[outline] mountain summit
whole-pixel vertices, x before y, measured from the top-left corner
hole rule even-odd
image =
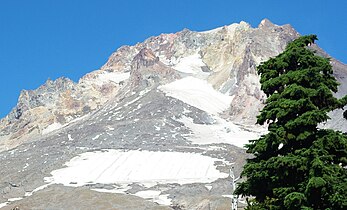
[[[0,163],[2,167],[0,174],[0,206],[9,207],[17,205],[27,208],[81,208],[88,204],[91,209],[117,208],[124,209],[202,209],[213,206],[223,209],[230,208],[231,184],[230,170],[237,178],[247,156],[242,146],[252,139],[257,138],[265,132],[265,127],[255,126],[256,117],[264,102],[266,96],[260,89],[259,77],[256,72],[256,66],[262,62],[281,53],[289,42],[300,36],[290,25],[279,26],[264,18],[256,29],[247,23],[241,22],[202,32],[191,31],[187,29],[173,34],[162,34],[148,39],[133,46],[124,46],[115,51],[101,68],[85,75],[76,84],[67,78],[60,78],[54,81],[50,80],[35,90],[22,90],[17,104],[9,114],[0,121]],[[347,66],[331,58],[336,78],[342,84],[337,95],[347,94]],[[347,127],[340,117],[342,113],[331,113],[332,120],[323,125],[346,131]],[[315,44],[312,49],[322,56],[329,56]],[[47,201],[51,197],[57,197],[58,201]]]

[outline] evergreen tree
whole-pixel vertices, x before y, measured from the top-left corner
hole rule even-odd
[[[330,129],[319,129],[317,125],[329,119],[327,113],[335,109],[342,108],[347,104],[347,96],[341,99],[334,98],[333,93],[337,91],[338,83],[333,76],[333,71],[328,59],[316,55],[307,46],[311,45],[317,38],[315,34],[301,37],[288,44],[284,52],[258,66],[257,70],[260,75],[261,88],[268,97],[264,107],[257,119],[258,124],[268,124],[268,133],[259,139],[251,141],[247,146],[247,152],[253,154],[253,158],[248,159],[242,173],[247,179],[237,187],[236,194],[256,197],[249,204],[248,209],[310,209],[314,210],[325,209],[338,210],[347,209],[347,135]]]

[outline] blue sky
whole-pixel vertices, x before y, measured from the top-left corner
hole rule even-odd
[[[0,67],[1,71],[0,82],[0,117],[5,116],[16,103],[21,89],[35,89],[42,84],[49,78],[54,79],[63,76],[70,78],[75,81],[88,72],[97,69],[105,63],[109,55],[119,47],[123,45],[132,45],[142,41],[151,36],[179,31],[185,28],[198,31],[206,30],[244,20],[255,28],[264,17],[279,25],[290,23],[300,34],[317,34],[319,39],[318,44],[333,57],[347,64],[346,48],[347,20],[346,9],[347,1],[341,0],[325,0],[307,1],[293,0],[289,1],[267,0],[240,1],[226,0],[174,0],[170,1],[160,0],[40,0],[0,0]]]

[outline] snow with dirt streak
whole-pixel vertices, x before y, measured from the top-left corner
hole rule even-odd
[[[159,90],[163,91],[166,95],[180,100],[190,105],[200,109],[208,113],[217,115],[219,113],[223,112],[229,108],[233,98],[233,96],[226,95],[214,89],[210,84],[203,80],[193,77],[189,76],[184,78],[162,86],[158,86]]]

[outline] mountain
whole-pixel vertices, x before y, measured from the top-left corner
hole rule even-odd
[[[212,206],[221,209],[230,208],[231,184],[230,169],[237,178],[248,155],[243,148],[244,144],[266,132],[266,128],[255,125],[256,115],[263,106],[265,95],[260,89],[259,77],[256,73],[256,66],[283,51],[287,43],[298,37],[298,33],[289,25],[278,26],[264,18],[256,29],[242,22],[202,32],[195,32],[187,29],[173,34],[162,34],[132,46],[123,46],[113,53],[100,69],[87,74],[76,83],[66,78],[60,78],[54,81],[50,80],[35,90],[22,90],[17,104],[9,114],[0,121],[0,186],[1,192],[0,207],[11,208],[17,205],[25,209],[30,208],[127,209],[208,209]],[[347,66],[332,58],[334,73],[341,85],[336,95],[340,97],[347,93]],[[332,119],[323,126],[347,131],[347,127],[340,110],[330,114]],[[322,49],[313,44],[312,49],[322,56],[329,57]]]

